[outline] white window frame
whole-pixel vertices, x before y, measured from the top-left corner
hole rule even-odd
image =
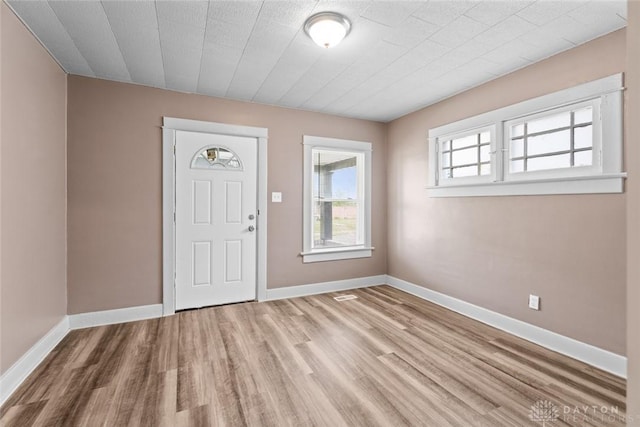
[[[371,242],[371,166],[372,144],[368,142],[356,141],[304,135],[303,140],[304,150],[303,185],[303,249],[301,253],[304,263],[371,257],[373,249]],[[363,201],[361,205],[359,215],[362,215],[361,228],[363,244],[354,246],[330,248],[314,249],[312,244],[313,240],[313,162],[312,153],[314,149],[321,149],[362,154],[364,159],[363,164],[364,171],[361,175],[359,185],[363,185]]]
[[[429,197],[449,197],[563,194],[623,193],[625,174],[622,170],[623,128],[623,75],[620,73],[553,93],[435,128],[429,130],[429,168],[427,192]],[[577,167],[509,174],[509,141],[510,123],[576,108],[582,105],[594,105],[593,128],[594,132],[593,143],[594,163],[593,167]],[[491,158],[492,182],[481,177],[470,177],[438,181],[440,175],[438,145],[443,138],[473,130],[486,128],[495,126],[495,154]]]
[[[496,150],[496,125],[490,125],[449,134],[436,137],[436,150],[438,158],[438,161],[441,161],[441,143],[451,139],[455,139],[488,131],[490,132],[490,154],[491,158],[490,162],[491,168],[491,173],[488,175],[463,177],[457,178],[444,178],[442,175],[443,168],[438,167],[436,181],[440,186],[459,185],[484,182],[491,182],[495,181],[496,173],[493,160]]]
[[[504,156],[503,160],[504,164],[504,181],[525,181],[535,179],[548,179],[568,177],[573,177],[590,176],[602,174],[602,133],[600,115],[600,106],[602,101],[600,97],[584,101],[553,109],[517,118],[504,122],[504,140],[505,144],[503,152]],[[515,124],[533,120],[550,115],[562,113],[586,107],[592,107],[593,118],[592,123],[593,134],[592,145],[593,162],[591,166],[571,167],[567,168],[530,171],[511,173],[509,165],[510,159],[510,142],[511,138],[510,129]]]

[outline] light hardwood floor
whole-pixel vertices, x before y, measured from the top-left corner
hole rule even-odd
[[[448,426],[507,426],[543,425],[530,419],[532,405],[545,400],[553,404],[559,419],[545,425],[623,425],[625,381],[387,286],[342,292],[357,295],[358,299],[336,303],[330,294],[263,303],[247,303],[189,311],[165,318],[71,331],[0,410],[0,421],[6,426],[181,426],[185,425],[268,426]]]

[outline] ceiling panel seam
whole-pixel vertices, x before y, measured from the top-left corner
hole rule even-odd
[[[342,114],[354,108],[359,104],[386,90],[397,82],[390,82],[389,84],[378,90],[370,94],[365,98],[348,107],[339,110],[339,113]],[[371,76],[366,80],[353,88],[321,109],[323,111],[333,103],[337,102],[346,97],[358,88],[363,86],[378,74],[384,70],[384,69]],[[402,77],[405,78],[413,75],[417,75],[426,68],[433,62],[446,54],[445,53],[434,58],[429,63]],[[390,66],[417,49],[419,45],[418,44],[387,65]],[[486,27],[487,28],[474,36],[471,40],[488,31],[498,25],[506,19],[506,18]],[[438,30],[424,39],[427,40],[431,40],[433,43],[440,44],[431,38],[447,27],[443,26]],[[470,58],[469,60],[455,67],[451,71],[459,70],[460,69],[477,58]],[[479,23],[482,24],[482,23],[473,18],[465,14],[474,9],[471,8],[460,15]],[[492,52],[497,50],[508,42],[506,41],[502,44],[497,46],[487,53]],[[450,52],[457,48],[451,48],[449,51]]]
[[[114,30],[112,24],[106,11],[104,7],[103,1],[101,0],[100,5],[103,12],[108,23],[115,42],[118,48],[118,51],[121,57],[127,73],[129,78],[129,82],[132,82],[131,72],[123,54],[122,49],[119,42]]]
[[[264,6],[264,2],[260,4],[260,8],[257,13],[255,22],[254,22],[250,33],[244,46],[242,50],[242,55],[241,53],[240,58],[235,66],[232,78],[230,79],[225,92],[225,97],[227,97],[231,84],[234,80],[237,74],[239,66],[242,62],[242,59],[245,54],[247,46],[253,34],[257,24],[261,13]]]
[[[283,55],[280,55],[279,59],[276,62],[270,71],[260,84],[251,99],[253,102],[256,97],[260,92],[260,91],[271,75],[277,67],[282,60]],[[298,30],[291,39],[287,45],[283,50],[283,54],[285,53],[294,42],[301,30]],[[305,72],[309,70],[310,66]]]
[[[209,12],[211,5],[210,0],[207,4],[207,10],[206,14],[207,18],[205,26],[205,30],[204,32],[201,53],[200,58],[200,62],[197,81],[196,84],[196,93],[200,87],[200,82],[202,74],[203,60],[205,52],[205,46],[207,38],[207,32],[209,29],[210,22],[209,19]]]
[[[166,72],[165,58],[164,51],[162,44],[162,38],[160,35],[160,18],[158,13],[157,2],[159,0],[155,0],[154,2],[154,6],[156,17],[156,18],[158,25],[157,29],[158,33],[158,40],[160,48],[160,53],[162,60],[162,71],[165,89],[167,87]]]
[[[347,92],[322,108],[323,109],[331,105],[331,104],[339,101],[358,88],[361,87],[371,80],[377,75],[385,69],[383,68],[356,86],[352,88]],[[357,103],[363,102],[381,92],[397,82],[394,81],[375,92],[372,92],[369,96],[364,99]],[[404,57],[408,55],[413,51],[417,49],[418,45],[416,45],[395,60],[388,64],[385,68],[392,65]],[[402,77],[402,79],[412,74],[414,74],[427,67],[430,64],[428,64],[411,73],[409,73]],[[443,56],[445,54],[441,54],[433,59],[435,60]],[[354,106],[350,106],[342,111],[346,111]],[[432,42],[438,44],[440,43],[434,42]]]

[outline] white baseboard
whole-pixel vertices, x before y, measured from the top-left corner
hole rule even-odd
[[[162,317],[163,313],[162,308],[162,304],[154,304],[152,305],[140,306],[118,309],[84,313],[69,315],[69,323],[70,329],[78,329],[90,327],[114,324]]]
[[[392,276],[387,276],[387,284],[398,289],[414,295],[499,329],[557,352],[586,363],[623,378],[626,378],[626,369],[627,361],[626,357],[605,350],[507,316],[489,310],[403,280]]]
[[[153,318],[162,317],[162,304],[151,305],[77,314],[64,316],[64,318],[32,347],[13,365],[0,377],[0,406],[5,402],[27,377],[44,359],[67,334],[72,329],[76,329],[120,323]]]
[[[274,300],[347,290],[386,284],[434,303],[547,348],[594,366],[626,379],[626,357],[599,348],[492,311],[443,294],[391,276],[380,275],[359,278],[271,289],[267,289],[266,300]],[[162,317],[162,304],[150,305],[70,315],[66,316],[0,377],[0,407],[27,377],[66,335],[70,329],[77,329]]]
[[[372,276],[352,279],[293,286],[271,289],[267,289],[266,296],[266,301],[313,295],[317,294],[347,290],[379,285],[386,284],[387,280],[387,275]]]
[[[67,334],[69,330],[69,320],[68,316],[64,316],[60,322],[55,326],[35,344],[0,377],[0,406],[4,404],[6,401],[24,381]]]

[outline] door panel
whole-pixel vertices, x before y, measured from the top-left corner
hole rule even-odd
[[[227,181],[225,190],[226,200],[226,224],[236,224],[241,223],[242,205],[242,182]]]
[[[238,282],[242,281],[242,240],[227,240],[225,243],[225,283]]]
[[[257,257],[256,232],[249,229],[256,226],[257,206],[257,140],[253,138],[178,131],[176,135],[176,309],[194,308],[256,299],[256,267]]]
[[[193,202],[194,224],[201,225],[207,225],[211,224],[211,181],[193,181]]]
[[[211,242],[193,242],[193,270],[192,274],[193,280],[193,286],[211,286]]]

